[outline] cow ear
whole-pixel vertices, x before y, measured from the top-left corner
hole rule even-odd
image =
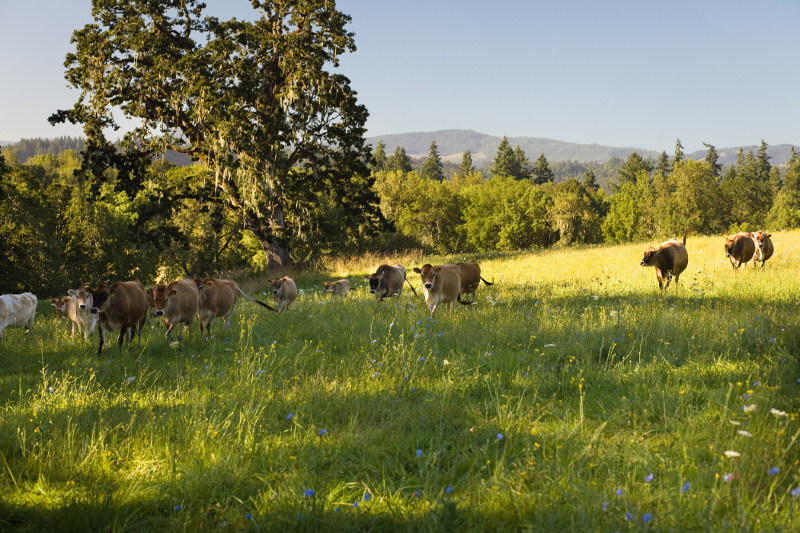
[[[442,266],[437,266],[433,268],[433,270],[435,274],[439,274],[442,269]]]
[[[70,289],[69,288],[68,293],[70,296],[74,296],[76,292],[74,289]]]
[[[767,237],[771,237],[771,234],[765,233],[764,236]]]
[[[214,284],[213,281],[208,281],[206,282],[205,283],[205,287],[206,289],[210,289]]]
[[[366,273],[363,277],[368,280],[371,279],[371,275],[367,274]]]
[[[421,274],[422,272],[420,268],[419,267],[415,267],[411,270],[413,270],[413,272]]]
[[[116,286],[109,291],[109,295],[112,296],[114,296],[116,294],[117,290]]]
[[[57,304],[57,300],[55,299],[51,299],[51,305],[56,306]]]
[[[170,291],[169,295],[170,297],[174,297],[177,293],[177,291],[178,290],[174,289]]]

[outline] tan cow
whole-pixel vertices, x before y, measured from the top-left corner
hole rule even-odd
[[[421,268],[414,267],[413,271],[420,274],[423,285],[423,291],[426,303],[432,317],[440,304],[445,304],[451,312],[457,300],[460,302],[459,298],[462,290],[461,270],[457,264],[448,263],[441,265],[433,266],[430,264],[426,264]]]
[[[350,284],[349,280],[345,279],[341,279],[334,282],[324,282],[324,291],[330,293],[334,296],[346,296],[350,289]]]
[[[370,289],[370,293],[375,294],[376,298],[382,300],[390,296],[399,295],[403,287],[403,282],[407,282],[416,296],[416,291],[406,276],[406,271],[402,264],[393,265],[384,264],[379,266],[375,273],[371,275],[367,274],[363,277],[369,281]]]
[[[659,248],[648,247],[644,252],[644,256],[640,263],[641,266],[652,266],[656,268],[657,279],[661,290],[666,291],[670,282],[673,277],[675,278],[675,286],[677,290],[680,275],[685,269],[688,264],[688,255],[685,245],[687,235],[693,230],[688,230],[683,237],[683,243],[674,239],[663,242]]]
[[[8,294],[0,296],[0,337],[2,337],[3,331],[7,326],[25,327],[25,334],[29,333],[34,324],[36,307],[38,303],[36,296],[29,292],[18,294]]]
[[[754,240],[749,233],[740,232],[731,238],[725,238],[725,255],[730,261],[734,270],[738,270],[741,265],[745,264],[751,260],[755,253],[755,244]]]
[[[56,311],[60,316],[61,318],[70,320],[71,330],[70,335],[74,337],[76,326],[80,335],[83,335],[83,324],[80,319],[78,312],[78,303],[76,297],[72,295],[75,291],[70,288],[68,296],[61,297],[55,300],[51,300],[56,307]]]
[[[267,280],[273,285],[273,296],[274,304],[277,308],[278,312],[285,310],[290,304],[294,302],[297,296],[297,288],[294,280],[286,276],[282,278],[278,278],[271,280]]]
[[[61,319],[65,319],[66,317],[65,313],[67,300],[71,297],[67,296],[62,296],[57,298],[51,299],[51,304],[54,308],[54,312],[57,318]]]
[[[79,332],[83,335],[86,340],[93,334],[97,324],[98,318],[97,314],[92,314],[90,311],[93,306],[93,299],[92,288],[89,286],[84,286],[74,290],[69,290],[68,292],[71,298],[72,302],[69,308],[69,317],[73,322],[77,324]]]
[[[224,317],[226,329],[230,324],[230,320],[236,300],[240,295],[272,311],[277,311],[273,307],[244,293],[233,279],[223,279],[207,278],[203,280],[198,279],[194,280],[200,292],[200,301],[198,314],[200,322],[201,333],[205,330],[209,335],[212,321],[218,317]]]
[[[458,298],[459,303],[466,304],[471,304],[475,303],[476,291],[482,280],[488,287],[494,283],[486,281],[481,275],[481,269],[478,263],[472,261],[465,263],[461,262],[457,264],[460,270],[461,276],[461,293]],[[467,302],[460,300],[463,294],[471,295],[471,299]]]
[[[118,281],[111,284],[111,286],[99,285],[89,291],[93,296],[93,302],[90,313],[98,315],[98,329],[100,340],[98,351],[99,356],[105,343],[105,331],[120,330],[117,344],[121,347],[124,339],[130,344],[134,334],[138,334],[139,342],[141,342],[141,333],[146,318],[147,306],[147,298],[145,288],[139,280],[124,282]]]
[[[198,313],[200,302],[200,292],[197,285],[193,279],[184,279],[165,285],[156,285],[152,290],[155,315],[160,316],[168,328],[165,335],[166,338],[171,338],[174,327],[179,325],[178,338],[182,337],[184,326],[190,331],[195,317]]]
[[[760,261],[762,270],[765,262],[773,255],[774,247],[769,234],[759,230],[760,231],[751,234],[754,240],[755,248],[755,252],[754,267]]]

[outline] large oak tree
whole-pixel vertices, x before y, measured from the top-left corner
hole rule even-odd
[[[367,167],[371,154],[364,140],[367,109],[358,103],[347,77],[334,72],[342,55],[355,50],[354,35],[345,28],[351,18],[337,10],[334,0],[252,0],[253,20],[221,20],[204,14],[205,5],[195,0],[92,0],[93,22],[74,32],[72,40],[77,50],[66,57],[66,79],[82,93],[73,108],[56,112],[50,119],[53,123],[68,121],[83,125],[88,142],[84,151],[84,169],[92,170],[97,161],[114,161],[117,167],[142,155],[151,156],[170,148],[206,163],[220,197],[259,239],[272,266],[288,262],[290,241],[315,233],[321,196],[345,209],[343,223],[357,229],[383,224]],[[120,118],[135,119],[138,126],[125,136],[122,149],[112,147],[103,132],[120,126]],[[129,173],[119,172],[123,186]]]

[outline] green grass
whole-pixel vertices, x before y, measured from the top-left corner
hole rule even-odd
[[[203,530],[614,531],[637,530],[711,531],[797,530],[800,434],[799,232],[775,233],[776,254],[761,273],[748,268],[735,274],[722,253],[723,238],[688,237],[690,261],[678,291],[660,295],[653,270],[638,266],[644,244],[480,256],[484,277],[497,283],[478,290],[478,304],[428,319],[421,293],[378,302],[366,290],[363,276],[383,260],[366,258],[330,265],[331,276],[298,273],[293,276],[305,292],[288,312],[278,315],[241,300],[227,332],[216,321],[213,338],[200,337],[197,327],[179,343],[166,342],[161,324],[145,331],[142,343],[120,351],[114,343],[97,358],[97,339],[70,338],[68,324],[56,321],[45,304],[31,336],[11,327],[0,341],[0,530]],[[348,275],[356,288],[346,300],[332,300],[321,292],[321,281]],[[395,258],[410,267],[432,258]]]

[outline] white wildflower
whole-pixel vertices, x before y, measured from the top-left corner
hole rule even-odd
[[[753,413],[756,409],[756,404],[750,404],[742,407],[743,412],[748,414]]]
[[[742,436],[748,437],[752,437],[752,434],[749,432],[745,430],[738,430],[737,433]]]
[[[729,458],[736,458],[740,457],[740,453],[732,450],[726,450],[724,453],[725,456]]]
[[[730,419],[729,421],[732,425],[739,426],[741,425],[741,422],[740,422]]]
[[[773,408],[771,408],[770,413],[776,416],[777,417],[782,417],[787,416],[787,413],[785,411],[781,411],[777,409]]]
[[[544,346],[545,348],[552,347],[556,347],[556,344],[545,344]]]
[[[128,383],[132,383],[135,379],[135,376],[131,376],[126,379],[127,384]]]

